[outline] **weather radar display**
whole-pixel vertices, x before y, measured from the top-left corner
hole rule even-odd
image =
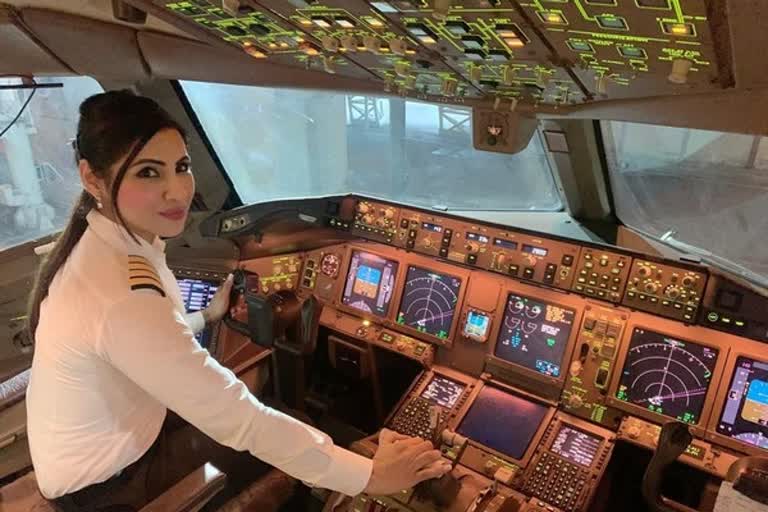
[[[618,399],[647,409],[656,413],[674,418],[686,423],[695,424],[699,422],[705,399],[718,358],[718,350],[695,343],[672,338],[663,334],[635,327],[631,340],[629,349],[616,394]]]
[[[397,319],[397,323],[408,326],[417,330],[445,340],[449,335],[461,286],[461,279],[414,266],[409,266],[400,309]]]
[[[394,284],[397,274],[398,262],[362,251],[353,251],[349,270],[342,298],[343,304],[356,309],[382,317],[387,315],[393,292]]]
[[[548,376],[557,377],[561,376],[561,364],[574,321],[575,311],[534,299],[512,293],[508,297],[504,317],[495,351],[495,356],[508,362],[522,366]]]
[[[760,361],[740,355],[737,359],[727,398],[717,428],[717,432],[736,440],[768,450],[768,362]]]

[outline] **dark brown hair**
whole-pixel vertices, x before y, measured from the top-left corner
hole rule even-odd
[[[185,131],[172,117],[152,99],[136,95],[128,90],[106,92],[91,96],[80,105],[77,135],[73,143],[76,162],[85,159],[95,174],[105,180],[110,191],[110,202],[119,222],[136,241],[135,236],[127,226],[117,206],[117,195],[126,172],[137,155],[154,135],[164,129],[175,129],[185,138]],[[81,194],[63,231],[50,252],[40,266],[29,301],[27,325],[30,337],[33,341],[39,320],[40,304],[46,298],[53,279],[87,229],[86,215],[96,206],[96,199],[85,190]],[[125,160],[113,177],[109,175],[109,169],[127,155]]]

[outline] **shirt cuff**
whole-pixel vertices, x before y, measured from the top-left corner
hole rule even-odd
[[[355,496],[363,492],[369,482],[372,472],[374,462],[370,459],[340,447],[334,446],[330,465],[324,476],[314,486],[334,490],[350,496]]]
[[[202,311],[196,311],[185,315],[186,322],[194,334],[201,332],[205,327],[205,319]]]

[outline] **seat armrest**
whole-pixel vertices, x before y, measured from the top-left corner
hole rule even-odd
[[[28,369],[4,381],[0,381],[0,411],[7,408],[21,400],[25,397],[29,381],[31,370]]]
[[[139,512],[195,512],[199,510],[224,488],[227,476],[211,463],[206,463],[151,502],[142,508]]]

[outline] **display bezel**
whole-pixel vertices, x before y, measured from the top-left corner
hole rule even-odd
[[[488,350],[486,354],[486,362],[491,362],[517,375],[523,380],[509,383],[535,389],[540,385],[545,385],[554,390],[561,391],[565,383],[568,372],[568,366],[573,356],[581,325],[585,305],[585,301],[582,297],[572,296],[564,296],[560,293],[554,291],[538,288],[515,282],[502,287],[496,308],[496,321],[494,321],[488,336]],[[503,359],[495,355],[500,333],[502,328],[506,305],[510,294],[515,294],[574,311],[573,325],[563,352],[560,375],[556,377],[546,375],[521,365]]]
[[[751,349],[740,347],[730,352],[724,373],[714,401],[712,412],[705,437],[706,440],[714,442],[719,445],[750,455],[766,455],[767,450],[745,442],[734,439],[718,432],[717,428],[724,408],[736,368],[736,363],[739,357],[743,357],[768,364],[768,357],[759,355],[761,350],[765,354],[765,344]],[[752,341],[746,343],[760,345]]]
[[[169,268],[176,280],[195,280],[207,282],[216,285],[219,289],[227,277],[229,271],[180,267],[173,266]],[[222,322],[216,322],[205,326],[204,330],[208,330],[208,346],[206,349],[214,358],[218,358],[222,354],[223,336]]]
[[[635,312],[625,327],[612,371],[606,399],[606,404],[622,411],[657,424],[662,424],[676,419],[650,411],[642,407],[620,400],[615,397],[620,384],[620,380],[627,358],[632,335],[637,328],[658,333],[684,342],[697,344],[705,347],[718,350],[718,358],[710,382],[709,388],[703,400],[703,405],[698,423],[689,425],[691,432],[702,437],[710,420],[713,409],[713,399],[719,388],[724,369],[730,353],[728,342],[724,338],[721,333],[695,326],[687,326],[674,321],[652,316],[644,313]]]
[[[338,289],[334,295],[336,299],[335,302],[338,309],[360,318],[366,319],[376,323],[393,323],[396,306],[399,299],[401,283],[403,276],[403,262],[396,258],[394,254],[388,254],[388,251],[381,251],[361,244],[357,245],[350,245],[345,248],[343,266],[345,270],[343,274],[339,272],[337,277]],[[380,316],[373,313],[368,313],[360,309],[344,304],[343,299],[344,291],[351,268],[353,253],[357,251],[370,254],[386,260],[397,262],[397,269],[394,280],[392,297],[390,301],[385,315]]]
[[[528,445],[522,458],[516,459],[476,441],[469,437],[467,441],[470,446],[524,468],[528,465],[535,453],[554,417],[557,413],[557,408],[550,403],[536,396],[519,389],[508,386],[500,382],[489,383],[481,380],[466,401],[453,422],[453,430],[457,431],[477,398],[484,388],[489,386],[496,389],[547,408],[547,411]]]
[[[471,276],[471,272],[463,272],[454,266],[442,264],[429,260],[425,261],[421,258],[410,258],[404,263],[405,268],[398,289],[397,304],[393,316],[393,321],[396,327],[405,333],[424,340],[446,346],[450,346],[457,329],[461,315],[467,283]],[[454,311],[449,332],[445,339],[419,330],[405,324],[397,323],[397,316],[401,308],[406,286],[408,271],[411,267],[438,273],[446,277],[453,277],[461,280],[461,285],[457,294],[457,301]]]

